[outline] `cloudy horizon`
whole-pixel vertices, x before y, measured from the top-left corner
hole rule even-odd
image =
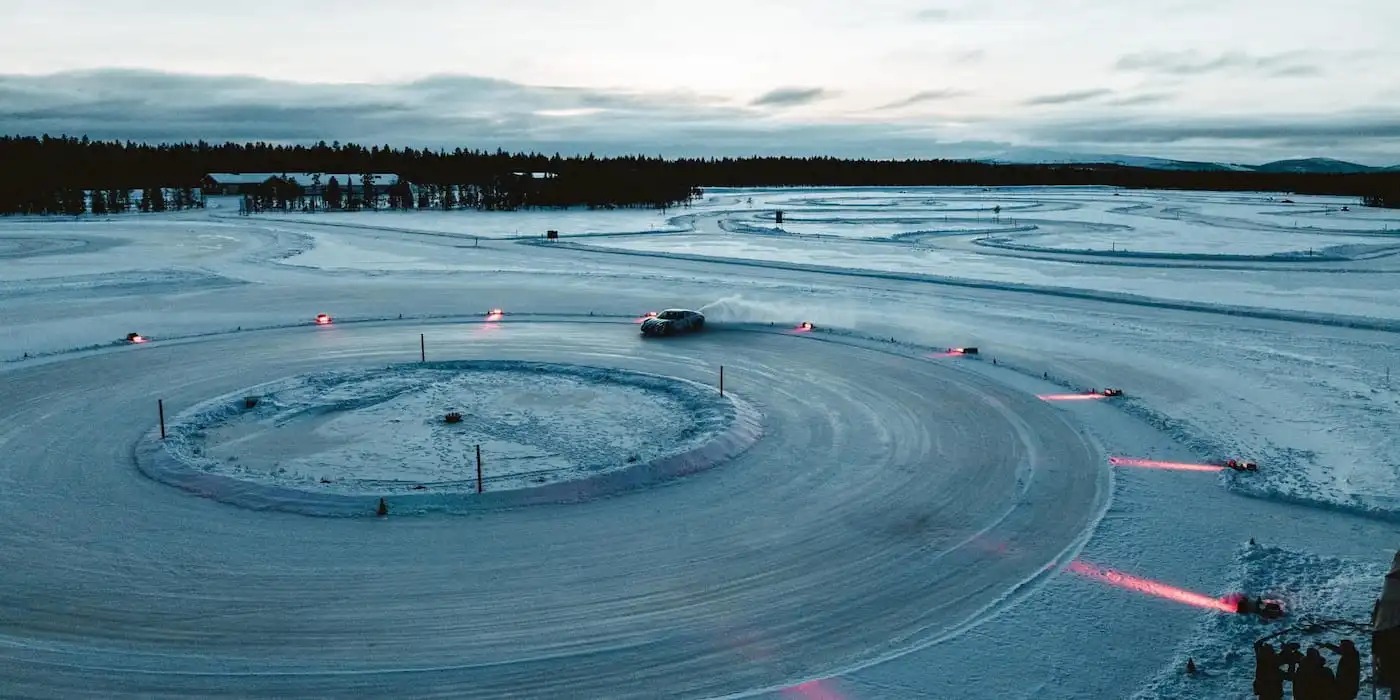
[[[825,155],[848,157],[1054,157],[1061,154],[1129,155],[1248,164],[1297,157],[1332,157],[1376,166],[1400,164],[1400,82],[1389,67],[1400,64],[1400,48],[1387,34],[1400,23],[1400,5],[1379,0],[1337,0],[1324,8],[1250,0],[1098,3],[1090,0],[1009,1],[998,5],[890,0],[853,6],[828,0],[760,3],[712,2],[702,10],[673,2],[637,8],[618,0],[577,3],[525,0],[509,5],[428,0],[403,8],[350,0],[314,11],[251,0],[238,8],[173,6],[133,0],[118,8],[86,7],[75,0],[0,0],[12,26],[0,51],[0,133],[85,135],[103,139],[310,142],[321,140],[402,146],[678,156]]]

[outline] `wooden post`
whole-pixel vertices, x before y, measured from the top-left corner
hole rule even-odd
[[[161,438],[162,440],[166,439],[166,433],[163,406],[163,399],[158,399],[158,408],[160,428]]]
[[[425,347],[425,334],[420,333],[420,362],[426,362]]]
[[[477,493],[480,494],[483,492],[482,476],[481,448],[477,443],[476,448],[477,480]]]
[[[719,371],[719,391],[720,395],[724,395],[724,368],[721,364]]]

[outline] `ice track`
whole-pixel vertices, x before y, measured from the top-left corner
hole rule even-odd
[[[0,420],[0,505],[7,522],[0,534],[0,676],[16,695],[465,695],[480,697],[662,697],[739,694],[808,680],[916,647],[988,614],[1074,555],[1108,504],[1109,478],[1100,449],[1058,410],[943,360],[900,354],[861,341],[756,328],[727,329],[673,342],[643,342],[629,324],[540,319],[499,325],[390,323],[249,332],[101,352],[17,368],[6,373],[6,412]],[[503,357],[625,368],[709,382],[723,363],[727,387],[762,409],[765,437],[727,465],[651,489],[572,505],[527,507],[474,514],[332,519],[238,509],[144,479],[133,466],[132,446],[154,425],[156,397],[172,411],[250,385],[316,369],[365,367],[416,359],[418,332],[427,333],[431,360]]]

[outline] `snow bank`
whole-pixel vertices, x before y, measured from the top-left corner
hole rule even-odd
[[[137,446],[138,467],[153,479],[219,500],[255,509],[287,510],[316,515],[370,515],[381,496],[389,499],[394,513],[437,511],[457,512],[537,503],[578,501],[652,484],[713,466],[740,454],[761,436],[760,416],[744,402],[690,381],[615,369],[510,361],[463,361],[390,366],[378,370],[318,373],[257,386],[196,405],[170,422],[164,442],[150,436]],[[474,445],[483,445],[486,493],[476,494]],[[442,418],[448,410],[462,413],[462,422],[448,425]],[[246,396],[259,397],[251,410],[243,403]]]
[[[1207,437],[1205,431],[1183,420],[1170,417],[1129,397],[1119,402],[1120,408],[1168,435],[1204,459],[1221,460],[1233,457],[1253,459],[1261,465],[1258,472],[1222,471],[1221,483],[1231,490],[1246,496],[1303,505],[1390,521],[1400,522],[1400,501],[1386,485],[1394,483],[1393,478],[1400,468],[1394,460],[1362,465],[1356,471],[1369,477],[1368,481],[1380,483],[1381,487],[1364,488],[1365,484],[1353,483],[1350,477],[1334,478],[1336,469],[1319,463],[1318,456],[1314,451],[1268,441],[1252,449],[1241,451],[1237,445],[1228,445],[1218,439]],[[1395,441],[1395,436],[1379,435],[1377,441]],[[1379,460],[1386,460],[1387,451],[1381,449]]]
[[[1282,600],[1289,615],[1271,623],[1254,616],[1219,614],[1206,616],[1195,634],[1179,647],[1175,661],[1134,697],[1141,700],[1168,698],[1215,700],[1226,698],[1253,699],[1254,641],[1265,638],[1276,647],[1285,642],[1297,642],[1305,653],[1309,645],[1353,639],[1362,653],[1363,697],[1371,696],[1365,679],[1369,673],[1370,636],[1367,632],[1372,606],[1379,594],[1389,562],[1379,555],[1375,560],[1340,559],[1264,546],[1246,546],[1240,557],[1239,592]],[[1199,672],[1193,677],[1184,672],[1187,658],[1193,659]],[[1325,650],[1321,651],[1335,672],[1337,655]]]

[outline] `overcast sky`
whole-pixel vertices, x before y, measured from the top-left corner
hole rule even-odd
[[[153,140],[337,140],[412,145],[692,155],[774,153],[885,157],[982,156],[1023,148],[1252,162],[1299,156],[1327,156],[1385,165],[1400,163],[1400,8],[1398,0],[778,0],[630,0],[380,0],[184,2],[141,0],[0,0],[0,132],[31,134],[47,132]]]

